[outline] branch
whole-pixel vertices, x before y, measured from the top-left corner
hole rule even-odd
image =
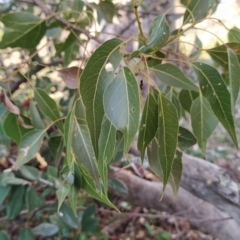
[[[48,16],[52,17],[54,18],[65,25],[68,29],[71,29],[77,31],[77,32],[85,34],[88,38],[88,39],[92,39],[99,43],[100,44],[102,43],[99,39],[94,36],[91,35],[89,31],[80,27],[69,22],[65,19],[61,17],[55,13],[45,5],[46,4],[39,0],[31,0],[39,7],[40,7],[47,17]]]

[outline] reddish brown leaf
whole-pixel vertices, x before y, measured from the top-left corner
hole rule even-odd
[[[32,129],[33,127],[33,126],[26,124],[21,116],[19,114],[18,119],[18,123],[23,127],[27,129]]]
[[[8,110],[13,113],[19,115],[20,113],[20,111],[18,107],[11,102],[7,95],[5,91],[3,89],[3,94],[1,94],[0,99],[1,97],[1,102],[5,105]]]
[[[79,84],[79,78],[82,71],[80,68],[76,67],[71,67],[69,68],[64,68],[58,71],[60,76],[63,80],[68,88],[73,89],[77,89]]]

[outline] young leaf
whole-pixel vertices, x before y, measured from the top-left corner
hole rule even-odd
[[[197,139],[199,147],[203,150],[204,154],[205,153],[207,140],[217,126],[218,122],[217,118],[215,116],[209,103],[201,94],[199,97],[195,99],[191,107],[191,119],[193,132],[195,136]]]
[[[198,62],[194,62],[193,66],[200,84],[201,91],[203,95],[209,102],[215,115],[225,128],[231,137],[235,145],[238,146],[232,113],[231,102],[230,95],[225,84],[218,71],[214,68],[206,64]]]
[[[230,28],[228,35],[229,41],[232,42],[240,43],[240,29],[239,29],[235,27],[231,29]]]
[[[162,82],[170,86],[181,88],[185,89],[190,90],[198,91],[198,89],[192,81],[184,75],[184,74],[177,66],[167,63],[166,64],[156,65],[151,68],[149,68],[153,70],[160,80]]]
[[[42,120],[37,108],[32,100],[30,103],[30,107],[29,111],[32,123],[35,129],[45,129],[45,127]]]
[[[157,17],[156,17],[151,25],[149,34],[149,38],[146,45],[141,47],[139,50],[142,52],[147,53],[152,53],[156,52],[165,45],[170,35],[170,29],[168,25],[168,23],[165,17],[165,15],[161,15]]]
[[[172,166],[177,145],[178,135],[178,128],[179,130],[177,112],[175,107],[163,94],[159,94],[158,99],[158,144],[159,142],[158,148],[158,152],[163,174],[163,178],[164,190],[169,178],[169,177],[171,173]]]
[[[74,130],[72,138],[72,146],[75,156],[79,163],[81,163],[85,168],[88,171],[89,175],[93,178],[96,183],[99,183],[99,173],[97,167],[97,163],[94,151],[92,144],[90,135],[89,130],[87,124],[83,122],[83,123],[79,124],[77,121],[76,116],[74,119],[73,128]]]
[[[99,140],[99,148],[98,165],[99,173],[102,179],[105,192],[107,193],[107,184],[108,164],[111,160],[113,156],[115,147],[116,137],[116,130],[115,128],[107,118],[105,115],[102,122],[102,125]]]
[[[197,140],[193,134],[188,130],[187,129],[180,126],[179,128],[178,139],[178,147],[183,151],[184,151],[197,143]]]
[[[58,213],[59,211],[59,210],[65,199],[69,193],[70,189],[70,185],[66,184],[67,185],[60,185],[60,186],[56,192],[56,193],[58,200]]]
[[[203,0],[205,1],[199,0],[192,0],[187,6],[187,8],[184,15],[183,23],[185,24],[191,22],[195,22],[199,20],[203,19],[208,15],[209,7],[209,0]]]
[[[80,68],[76,67],[71,67],[69,68],[64,68],[58,71],[60,76],[63,80],[68,88],[71,89],[77,89],[79,85],[79,78],[82,70]]]
[[[90,133],[92,141],[93,146],[96,156],[98,156],[98,141],[100,134],[101,125],[104,114],[103,101],[103,94],[108,84],[112,81],[113,77],[113,72],[107,72],[105,69],[106,64],[109,63],[111,64],[114,70],[116,69],[121,60],[122,56],[119,50],[122,43],[122,41],[118,39],[112,39],[105,42],[93,53],[88,61],[86,66],[83,71],[80,80],[80,90],[83,102],[85,106],[86,110],[86,118]],[[110,58],[113,54],[114,58]]]
[[[4,15],[0,20],[4,24],[6,28],[4,34],[0,43],[0,47],[1,49],[9,47],[13,48],[17,47],[31,49],[37,46],[40,41],[46,32],[46,28],[45,19],[41,19],[29,12],[23,11],[18,12],[10,13]]]
[[[38,106],[44,115],[48,117],[53,121],[54,121],[58,128],[63,132],[63,124],[61,120],[59,119],[61,118],[57,106],[55,102],[44,90],[37,88],[35,88],[34,95],[36,101],[38,105]]]
[[[104,109],[107,117],[115,127],[119,130],[123,132],[124,136],[124,153],[127,153],[133,140],[138,129],[139,122],[140,106],[138,90],[138,85],[136,81],[135,77],[128,67],[124,67],[117,77],[110,83],[104,93]]]
[[[64,145],[64,140],[62,136],[55,136],[51,137],[48,141],[48,146],[54,158],[54,160],[56,164],[57,165],[58,165],[61,159]]]
[[[182,90],[179,95],[179,100],[184,110],[187,110],[185,111],[190,112],[190,109],[193,101],[199,96],[198,92],[186,90]]]
[[[153,95],[150,93],[147,98],[145,104],[143,111],[140,127],[138,139],[138,148],[141,153],[141,159],[143,160],[144,158],[145,150],[148,145],[152,140],[156,134],[158,126],[158,104],[155,99]]]
[[[42,140],[45,134],[45,131],[43,130],[34,130],[24,135],[20,144],[17,160],[16,159],[15,166],[17,168],[19,168],[26,163],[31,160],[38,151],[40,147]]]
[[[240,66],[236,53],[230,48],[227,49],[228,55],[228,60],[229,72],[230,88],[231,100],[233,110],[238,96],[240,84]]]

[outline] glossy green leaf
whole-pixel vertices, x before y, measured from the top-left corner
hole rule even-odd
[[[60,208],[68,194],[70,190],[70,185],[66,185],[68,184],[64,185],[60,185],[57,191],[56,190],[56,194],[58,199],[58,212]]]
[[[51,152],[54,158],[54,160],[56,164],[57,165],[58,165],[61,159],[64,145],[64,140],[62,136],[55,136],[51,137],[48,141],[48,145]]]
[[[113,208],[118,211],[118,210],[115,205],[112,204],[109,200],[107,196],[102,192],[97,189],[96,184],[93,180],[91,176],[90,176],[85,168],[80,164],[79,165],[82,175],[82,180],[83,180],[82,184],[82,188],[92,197],[104,203],[108,206],[112,208]]]
[[[107,118],[105,115],[102,122],[102,126],[99,139],[99,145],[98,150],[99,148],[98,165],[99,173],[102,179],[104,190],[107,194],[107,180],[108,168],[108,164],[111,160],[113,156],[115,147],[116,137],[116,129]]]
[[[195,22],[199,20],[203,19],[208,15],[209,7],[209,0],[203,0],[205,1],[199,0],[191,0],[191,1],[187,6],[187,8],[184,15],[183,23],[185,24],[191,22]]]
[[[43,205],[44,203],[44,199],[38,195],[38,194],[34,187],[30,186],[27,189],[25,196],[25,200],[27,209],[29,213],[30,213],[36,209],[37,208]]]
[[[111,122],[114,126],[114,127],[123,132],[124,136],[124,153],[127,153],[134,138],[138,129],[139,121],[140,108],[140,104],[138,90],[138,85],[136,81],[135,77],[128,67],[124,67],[117,77],[109,84],[104,94],[104,109],[107,117]]]
[[[16,218],[23,208],[24,204],[25,186],[17,186],[13,188],[12,189],[12,193],[7,206],[7,215],[8,219],[12,220],[15,218]]]
[[[197,140],[193,134],[188,130],[187,129],[180,126],[179,128],[178,139],[178,147],[183,151],[184,151],[197,143]]]
[[[41,175],[38,169],[32,166],[30,166],[24,165],[26,166],[21,166],[19,170],[20,170],[21,175],[25,178],[29,180],[34,181],[38,180],[38,179],[40,176]]]
[[[23,136],[22,141],[21,141],[17,158],[15,165],[15,167],[19,168],[20,167],[31,160],[38,151],[41,145],[41,143],[45,134],[45,130],[34,130]]]
[[[231,29],[230,29],[228,34],[229,42],[233,42],[240,43],[240,29],[239,29],[235,27]]]
[[[178,128],[179,130],[177,112],[175,107],[163,94],[159,94],[158,99],[158,135],[158,151],[160,162],[161,167],[162,167],[164,189],[166,185],[170,176],[175,153],[177,145],[178,137]]]
[[[218,46],[214,48],[206,50],[209,54],[213,60],[220,64],[222,67],[227,68],[228,66],[228,56],[227,49],[230,48],[235,52],[237,56],[239,61],[240,61],[240,43],[226,43],[226,44]]]
[[[1,49],[9,47],[15,48],[16,47],[31,49],[37,46],[40,41],[45,34],[46,28],[45,20],[38,17],[29,12],[25,11],[21,11],[19,12],[9,13],[4,15],[0,20],[6,27],[3,37],[0,43],[0,47]]]
[[[11,186],[10,185],[2,186],[0,184],[0,205],[1,205],[8,195],[11,189]]]
[[[183,169],[182,162],[182,152],[178,151],[176,151],[176,155],[173,162],[171,174],[169,180],[169,184],[170,184],[175,195],[177,195],[181,180],[182,172],[182,167]]]
[[[157,17],[156,17],[150,27],[149,38],[145,46],[143,46],[139,49],[141,52],[148,53],[152,53],[156,52],[165,45],[170,35],[170,29],[167,21],[165,17],[165,15],[161,15]]]
[[[234,109],[235,104],[238,97],[239,90],[240,84],[240,66],[236,53],[230,48],[227,49],[228,55],[228,61],[229,71],[230,89],[231,98],[232,108]]]
[[[28,129],[27,129],[21,126],[18,121],[18,117],[17,115],[10,112],[5,119],[3,123],[3,127],[6,134],[11,138],[19,145],[24,135],[30,131],[32,130]]]
[[[138,139],[138,149],[141,153],[141,159],[143,160],[144,158],[145,150],[148,145],[152,140],[156,134],[158,126],[158,104],[155,99],[153,95],[150,93],[147,98],[144,106],[140,127]]]
[[[193,91],[186,90],[182,90],[179,95],[179,100],[183,109],[187,111],[188,112],[190,112],[190,110],[192,103],[199,95],[197,92]]]
[[[45,127],[43,123],[42,119],[38,111],[38,110],[33,101],[30,102],[30,107],[29,111],[31,119],[32,125],[33,125],[35,129],[45,129]]]
[[[181,88],[185,89],[190,90],[198,91],[198,89],[190,79],[184,75],[184,74],[177,66],[167,63],[166,64],[156,65],[149,69],[153,70],[158,77],[160,81],[170,86]]]
[[[84,122],[80,124],[78,123],[76,118],[74,118],[74,131],[72,141],[72,147],[76,158],[78,162],[80,162],[87,170],[90,175],[94,180],[97,184],[99,181],[99,175],[97,167],[97,163],[94,151],[91,140],[90,133],[88,127]]]
[[[0,239],[3,240],[10,240],[10,238],[8,234],[4,231],[0,231]]]
[[[113,178],[109,178],[108,181],[109,188],[110,188],[115,191],[119,193],[127,194],[128,192],[128,188],[124,182],[119,179]]]
[[[18,238],[18,240],[34,240],[34,236],[31,230],[27,228],[23,229],[25,230],[22,230]]]
[[[210,136],[216,127],[217,127],[218,121],[213,112],[209,102],[201,95],[196,99],[195,99],[191,107],[191,119],[193,132],[195,136],[197,139],[199,147],[205,152],[206,148],[206,144],[207,140]]]
[[[80,80],[80,90],[83,102],[86,108],[86,118],[90,133],[92,141],[93,146],[96,156],[98,156],[98,141],[100,134],[102,120],[104,115],[103,100],[103,94],[107,86],[112,80],[114,78],[113,73],[106,71],[105,67],[107,63],[111,64],[114,70],[116,69],[120,62],[122,57],[122,54],[119,49],[122,43],[122,41],[118,39],[112,39],[102,44],[91,56],[88,61],[86,66],[83,71]]]
[[[59,129],[59,130],[63,132],[63,124],[61,120],[60,119],[60,114],[58,110],[57,104],[55,102],[44,90],[37,88],[35,88],[34,95],[34,96],[39,108],[45,116],[49,117],[56,125]]]
[[[53,236],[57,234],[59,230],[59,227],[57,225],[50,223],[41,223],[41,224],[37,226],[32,229],[32,233],[36,236],[49,237]]]
[[[194,62],[193,66],[200,84],[201,91],[203,95],[209,102],[215,115],[225,128],[231,137],[235,145],[238,146],[235,130],[233,118],[232,114],[231,101],[230,95],[225,84],[218,71],[214,68],[206,64],[199,62]]]

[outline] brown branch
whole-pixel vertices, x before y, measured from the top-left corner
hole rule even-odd
[[[61,17],[55,13],[45,5],[45,3],[39,0],[32,0],[37,6],[41,8],[41,9],[45,14],[47,16],[55,18],[57,20],[62,23],[69,29],[71,29],[77,31],[77,32],[85,34],[88,38],[88,39],[92,39],[99,43],[100,44],[102,43],[99,39],[94,36],[91,35],[89,31],[80,27],[69,22],[65,19]]]

